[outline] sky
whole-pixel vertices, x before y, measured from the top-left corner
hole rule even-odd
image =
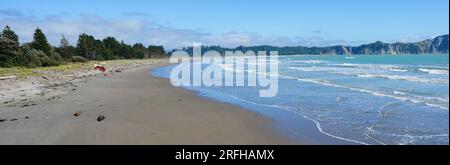
[[[57,45],[62,35],[66,36],[72,44],[75,44],[79,34],[84,32],[92,35],[97,38],[112,36],[127,43],[139,42],[148,45],[162,45],[169,49],[179,48],[192,45],[192,43],[200,43],[204,45],[220,45],[226,47],[261,45],[288,46],[309,46],[358,45],[377,41],[390,42],[414,42],[449,33],[449,0],[443,0],[94,0],[0,0],[0,27],[8,25],[19,34],[20,42],[30,42],[35,28],[40,27],[47,36],[51,44]]]

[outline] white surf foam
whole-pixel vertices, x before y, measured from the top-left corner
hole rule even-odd
[[[427,141],[428,139],[439,138],[444,138],[448,140],[449,134],[439,134],[421,135],[401,134],[391,134],[393,133],[387,134],[377,131],[372,127],[368,127],[365,133],[364,132],[365,135],[373,140],[377,141],[381,144],[385,145],[385,142],[383,142],[374,137],[374,135],[383,136],[386,138],[395,139],[395,144],[399,145],[403,145],[416,144],[421,141]]]
[[[393,93],[393,94],[398,95],[407,95],[407,93],[394,90]]]
[[[400,72],[407,72],[409,71],[405,69],[401,69],[391,68],[393,69],[389,69],[389,71]]]
[[[428,83],[449,83],[448,79],[437,78],[423,77],[408,75],[386,74],[374,74],[368,73],[371,71],[367,71],[361,70],[363,71],[353,70],[343,69],[328,67],[289,67],[289,69],[302,71],[307,72],[325,72],[334,74],[338,74],[348,76],[354,76],[364,78],[381,78],[395,80],[400,80],[413,82]],[[409,70],[405,70],[395,69],[399,72],[406,72]],[[393,69],[388,69],[391,70]]]
[[[316,64],[325,63],[328,61],[316,60],[296,60],[298,61],[293,61],[291,62],[299,63],[312,64]]]
[[[418,70],[422,72],[425,72],[431,74],[446,75],[450,74],[449,73],[449,71],[447,70],[433,69],[419,68]]]
[[[341,64],[334,64],[331,66],[344,67],[351,67],[363,69],[378,70],[384,70],[397,69],[401,70],[401,68],[407,67],[405,66],[396,65],[380,64],[363,64],[347,63],[343,63]]]
[[[401,80],[414,82],[429,83],[448,83],[448,80],[446,79],[435,78],[423,77],[414,76],[404,75],[398,75],[380,74],[371,74],[363,73],[361,74],[357,74],[357,77],[370,78],[382,78],[396,80]]]

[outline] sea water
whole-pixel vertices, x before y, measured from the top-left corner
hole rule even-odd
[[[362,55],[346,56],[326,55],[300,55],[296,56],[278,56],[279,71],[278,75],[279,81],[278,93],[276,97],[264,98],[258,96],[260,88],[254,87],[185,87],[188,89],[200,92],[200,95],[235,104],[248,109],[256,110],[268,116],[276,115],[279,110],[291,115],[284,115],[291,120],[310,120],[318,131],[326,136],[348,142],[362,144],[449,144],[449,55]],[[168,78],[173,65],[153,70],[153,75]],[[295,122],[283,122],[284,118],[277,117],[281,127],[292,128],[297,127]],[[301,129],[290,129],[286,133],[296,136],[302,136],[309,133]],[[221,65],[224,72],[233,70],[229,66]],[[245,70],[234,74],[243,74],[254,71]]]

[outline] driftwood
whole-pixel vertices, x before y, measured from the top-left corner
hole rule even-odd
[[[4,77],[0,77],[0,80],[15,79],[17,78],[17,76],[6,76]]]

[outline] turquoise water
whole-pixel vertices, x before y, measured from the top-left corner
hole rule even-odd
[[[248,109],[256,110],[269,116],[275,116],[278,111],[287,113],[289,120],[310,120],[318,132],[328,137],[353,143],[368,144],[449,144],[448,136],[449,128],[449,55],[420,55],[340,56],[323,56],[280,56],[278,60],[279,68],[279,88],[277,97],[265,98],[258,97],[259,88],[253,87],[185,87],[191,90],[198,91],[202,95],[238,105]],[[154,70],[152,74],[168,78],[172,65]],[[294,128],[298,126],[296,122],[285,122],[283,118],[277,116],[281,128]],[[286,133],[295,136],[305,136],[301,129],[289,129]],[[224,72],[231,70],[222,65]]]

